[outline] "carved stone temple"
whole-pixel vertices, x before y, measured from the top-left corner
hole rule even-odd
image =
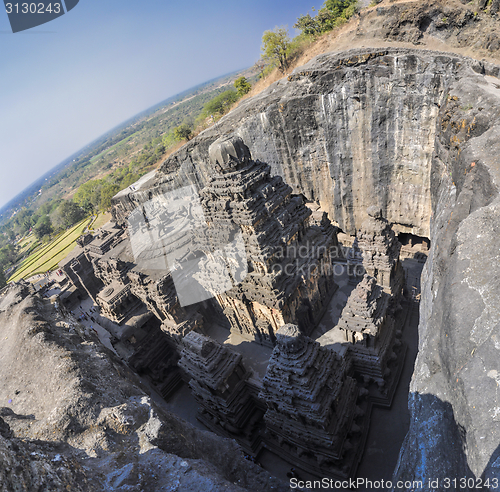
[[[401,295],[405,282],[404,271],[400,261],[399,256],[401,246],[391,226],[387,220],[383,218],[380,210],[376,206],[368,207],[368,219],[364,222],[357,234],[357,246],[362,253],[363,267],[369,275],[375,278],[379,285],[381,285],[385,292],[393,295],[397,298]]]
[[[355,243],[345,257],[338,253],[338,228],[332,225],[326,212],[315,202],[308,203],[278,176],[273,176],[269,165],[254,159],[240,137],[226,135],[213,143],[209,149],[211,176],[202,188],[192,185],[171,191],[168,180],[156,195],[147,188],[130,199],[129,219],[123,219],[125,203],[120,201],[121,223],[107,225],[95,235],[87,234],[61,266],[69,280],[68,294],[64,299],[67,306],[88,295],[99,309],[94,319],[112,334],[112,343],[118,354],[167,401],[186,382],[198,407],[197,419],[208,429],[237,441],[248,454],[256,458],[264,447],[296,466],[318,477],[346,478],[355,476],[369,428],[372,405],[390,406],[402,369],[406,347],[400,340],[405,318],[398,309],[406,278],[399,256],[400,245],[391,226],[373,206],[355,238],[345,236],[346,244]],[[185,299],[198,287],[207,295],[185,303]],[[341,265],[348,273],[337,273],[333,267]],[[188,275],[175,277],[183,267]]]
[[[191,332],[184,337],[179,367],[184,370],[190,380],[189,385],[194,396],[202,409],[197,416],[208,428],[231,438],[237,438],[250,454],[260,451],[261,439],[259,425],[264,412],[257,406],[247,386],[247,381],[251,373],[244,367],[241,355],[213,340],[195,332]]]
[[[268,408],[264,417],[266,424],[269,445],[280,455],[300,464],[301,468],[322,476],[345,477],[350,476],[351,468],[355,468],[362,452],[367,408],[362,409],[358,406],[359,388],[355,381],[350,375],[350,362],[347,356],[342,357],[335,352],[322,347],[317,343],[301,333],[296,325],[285,325],[276,333],[277,341],[262,384],[263,388],[259,396],[266,402]]]
[[[130,283],[127,273],[130,266],[125,262],[116,258],[110,258],[102,259],[94,258],[93,260],[95,275],[102,281],[105,286],[96,296],[96,302],[100,306],[102,315],[115,322],[119,323],[123,320],[140,305],[139,299],[132,294]]]
[[[352,292],[348,299],[337,326],[344,334],[345,340],[350,343],[349,348],[352,358],[355,372],[367,382],[373,381],[378,385],[380,403],[390,403],[395,387],[398,382],[406,348],[399,339],[401,335],[401,330],[396,328],[394,318],[389,312],[390,295],[386,293],[373,277],[365,275],[363,279]]]
[[[275,332],[286,323],[296,323],[304,333],[309,334],[317,324],[337,287],[334,282],[331,253],[336,243],[335,230],[326,217],[319,224],[311,225],[309,219],[312,213],[305,205],[302,196],[293,196],[290,186],[285,184],[280,176],[271,176],[269,165],[253,160],[248,149],[241,139],[233,137],[220,139],[212,144],[209,150],[211,164],[216,173],[201,192],[202,204],[208,225],[205,241],[213,243],[229,243],[237,234],[245,245],[247,273],[235,287],[215,297],[231,325],[231,330],[247,339],[272,346],[275,342]],[[211,272],[207,270],[204,281],[210,291]]]

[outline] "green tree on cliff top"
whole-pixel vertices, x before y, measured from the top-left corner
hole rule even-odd
[[[288,58],[291,41],[286,27],[276,27],[271,31],[265,31],[262,38],[262,49],[263,57],[276,63],[279,70],[284,73],[288,67]]]
[[[244,76],[242,76],[237,79],[236,79],[234,83],[234,87],[236,88],[238,95],[239,96],[241,97],[246,94],[251,90],[251,85]]]

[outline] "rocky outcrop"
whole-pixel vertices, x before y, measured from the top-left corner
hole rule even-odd
[[[476,50],[482,50],[486,53],[498,52],[500,45],[500,33],[496,17],[500,4],[499,0],[481,0],[474,2],[451,0],[426,0],[421,2],[404,2],[392,6],[389,2],[379,7],[375,11],[362,13],[360,25],[357,30],[357,34],[361,36],[367,31],[374,37],[401,42],[409,42],[417,45],[423,44],[430,39],[446,42],[447,46],[453,46],[457,48],[472,47]]]
[[[79,492],[100,490],[89,482],[89,474],[80,467],[75,467],[74,461],[63,457],[62,453],[67,453],[69,447],[59,444],[36,442],[31,442],[19,439],[13,437],[9,427],[0,416],[0,491],[5,492],[27,492],[35,490],[49,490],[55,492],[60,492],[71,490]],[[0,414],[5,412],[5,409],[0,409]]]
[[[0,489],[7,491],[58,490],[97,491],[111,490],[152,491],[169,489],[182,491],[245,490],[283,490],[287,489],[256,465],[246,460],[235,442],[195,428],[157,406],[144,391],[138,378],[117,358],[100,344],[97,339],[57,306],[36,296],[29,295],[21,285],[6,290],[0,300],[0,374],[0,400],[5,407],[0,409]]]
[[[500,93],[498,79],[479,74],[474,80],[465,77],[455,80],[449,87],[447,98],[440,109],[439,126],[432,163],[432,196],[431,247],[429,258],[424,269],[419,331],[419,352],[410,391],[411,427],[402,450],[396,477],[470,477],[490,479],[489,486],[482,489],[496,490],[492,478],[500,478],[499,456],[500,428],[498,393],[500,322],[498,242],[500,199],[498,192],[500,183],[499,141],[500,123]],[[428,484],[421,490],[429,490]]]
[[[410,391],[411,425],[396,473],[396,478],[421,478],[424,484],[417,490],[430,490],[428,478],[499,476],[500,406],[498,401],[500,320],[498,296],[500,272],[498,257],[500,154],[500,100],[499,67],[448,53],[399,49],[362,50],[322,55],[241,105],[212,128],[199,135],[168,160],[152,181],[130,195],[117,197],[115,215],[121,221],[133,207],[155,195],[189,181],[203,187],[215,173],[208,161],[208,146],[222,134],[236,133],[245,140],[254,158],[270,164],[272,173],[281,175],[294,191],[320,204],[345,232],[354,233],[367,217],[366,208],[374,204],[397,230],[431,238],[431,251],[424,271],[419,338],[419,354]]]

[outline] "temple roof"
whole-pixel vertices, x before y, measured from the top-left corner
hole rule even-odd
[[[377,284],[375,279],[366,274],[362,280],[351,293],[343,310],[338,324],[338,328],[367,333],[374,336],[377,335],[379,328],[385,317],[390,297],[388,294],[384,293],[382,287]]]
[[[277,341],[263,381],[263,387],[260,396],[268,402],[276,405],[278,412],[286,414],[295,418],[303,418],[319,426],[327,427],[330,420],[331,415],[335,410],[335,402],[342,389],[344,374],[343,360],[334,352],[321,347],[320,344],[303,335],[296,325],[285,325],[280,328],[276,335]]]
[[[185,347],[182,351],[179,366],[198,382],[216,390],[224,391],[224,385],[226,381],[231,375],[237,365],[241,363],[242,356],[234,352],[229,348],[210,338],[193,331],[183,338],[182,343]]]

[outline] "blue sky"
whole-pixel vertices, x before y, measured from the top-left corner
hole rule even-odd
[[[215,77],[252,65],[259,58],[262,32],[277,25],[288,25],[292,34],[296,17],[307,12],[315,5],[303,0],[203,1],[193,0],[188,3],[165,0],[81,0],[73,10],[53,21],[30,30],[12,34],[5,10],[0,6],[0,208],[40,176],[91,141],[125,120],[172,95]]]

